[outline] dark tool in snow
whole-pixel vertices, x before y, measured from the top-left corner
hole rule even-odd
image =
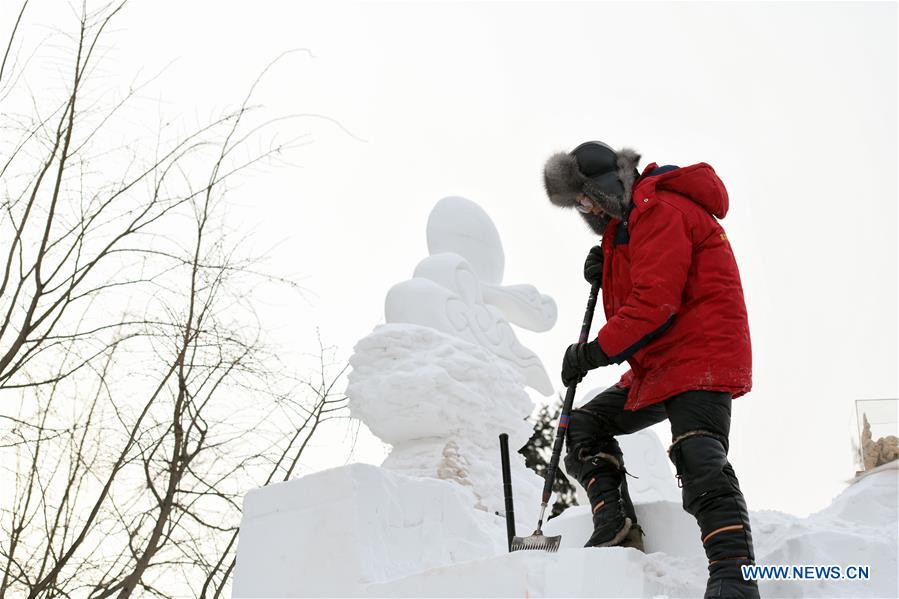
[[[514,507],[513,500],[511,479],[509,461],[508,438],[508,434],[503,433],[499,435],[501,455],[501,459],[505,504],[505,515],[507,531],[508,548],[511,553],[512,546],[515,535]]]
[[[543,534],[542,529],[543,521],[554,483],[575,394],[577,381],[568,387],[561,411],[549,467],[546,473],[539,518],[537,527],[533,534],[527,537],[513,537],[511,544],[510,551],[523,550],[543,550],[554,552],[558,550],[561,542],[561,536],[548,537]],[[592,322],[599,289],[599,283],[594,283],[591,289],[579,339],[580,344],[587,342]]]

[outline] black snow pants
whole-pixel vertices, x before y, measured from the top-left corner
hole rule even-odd
[[[701,532],[702,543],[709,561],[709,583],[706,596],[716,596],[714,587],[723,584],[758,588],[754,583],[743,583],[738,566],[755,563],[748,511],[734,471],[727,458],[732,396],[727,392],[689,391],[636,411],[624,410],[628,390],[615,385],[607,389],[579,408],[572,411],[567,434],[565,464],[567,472],[587,490],[592,502],[600,498],[606,513],[610,502],[620,502],[619,519],[629,518],[637,524],[636,513],[628,493],[624,457],[615,437],[635,432],[666,419],[670,421],[672,437],[669,458],[675,465],[684,509],[696,518]],[[747,588],[747,595],[735,590],[735,596],[757,596],[757,592]],[[610,531],[618,530],[617,524],[605,527]],[[606,534],[598,528],[596,533]],[[601,523],[595,518],[597,528]]]

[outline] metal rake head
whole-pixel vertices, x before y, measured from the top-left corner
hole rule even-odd
[[[511,551],[526,550],[544,550],[550,552],[556,552],[560,548],[561,536],[546,537],[539,529],[530,536],[526,537],[513,537]]]

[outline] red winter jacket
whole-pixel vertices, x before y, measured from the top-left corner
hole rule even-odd
[[[607,321],[598,334],[599,344],[613,362],[627,361],[632,368],[621,377],[618,385],[630,388],[625,409],[636,410],[689,390],[729,391],[736,398],[751,390],[751,345],[746,308],[736,261],[724,230],[715,218],[724,218],[728,209],[728,193],[711,166],[703,162],[682,168],[664,167],[649,163],[633,186],[631,208],[624,220],[612,219],[602,237],[604,260],[602,287],[604,309]]]

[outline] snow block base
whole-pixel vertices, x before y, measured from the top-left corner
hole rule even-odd
[[[612,597],[618,598],[667,596],[682,597],[702,597],[706,582],[685,572],[679,574],[680,559],[659,554],[648,556],[634,549],[613,547],[598,549],[562,549],[554,554],[541,551],[520,551],[486,560],[464,563],[420,573],[402,579],[368,586],[368,596],[381,597]]]
[[[453,483],[436,479],[416,478],[364,464],[354,464],[313,474],[298,479],[251,491],[245,498],[239,540],[233,597],[364,596],[368,584],[466,560],[488,558],[504,551],[500,518],[473,509],[474,499],[470,491]]]
[[[449,481],[411,476],[360,464],[325,471],[251,492],[245,499],[233,593],[233,597],[362,596],[429,597],[701,597],[708,577],[696,522],[676,502],[656,501],[634,506],[646,533],[646,555],[630,548],[581,548],[593,525],[588,507],[572,508],[545,524],[546,534],[563,534],[560,552],[522,551],[507,554],[503,519],[473,508],[471,490]],[[897,562],[897,477],[896,470],[869,475],[844,490],[829,507],[804,519],[771,510],[749,512],[759,565],[869,565],[871,580],[769,580],[760,582],[760,593],[765,598],[830,597],[899,597]]]

